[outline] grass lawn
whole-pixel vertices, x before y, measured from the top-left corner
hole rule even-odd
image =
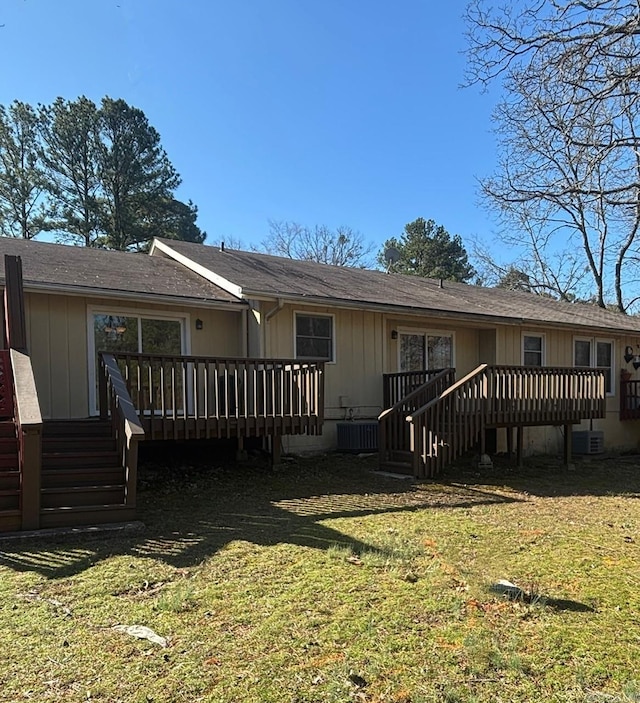
[[[519,472],[502,466],[480,476],[460,468],[440,482],[418,484],[374,475],[375,460],[331,456],[290,462],[276,473],[256,466],[205,466],[203,461],[184,456],[172,468],[150,463],[141,473],[139,503],[144,529],[133,532],[0,541],[0,701],[187,701],[321,703],[334,701],[449,702],[583,701],[587,703],[640,702],[640,460],[627,458],[578,463],[570,474],[551,460],[531,461]],[[114,626],[144,625],[167,640],[167,647],[129,635]],[[509,579],[524,590],[512,600],[490,589],[500,579]]]

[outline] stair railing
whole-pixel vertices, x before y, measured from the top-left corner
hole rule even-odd
[[[392,461],[395,453],[405,451],[410,447],[410,427],[406,421],[407,416],[441,395],[443,391],[455,382],[455,369],[448,368],[441,370],[421,385],[381,413],[378,418],[379,424],[378,428],[379,454],[380,464],[384,465],[387,461]]]
[[[144,440],[145,433],[116,360],[112,354],[102,353],[99,356],[99,385],[100,415],[102,419],[106,419],[110,416],[114,435],[116,439],[118,451],[125,474],[125,506],[135,508],[136,502],[137,465],[138,459],[138,442]]]
[[[34,530],[40,528],[40,497],[42,445],[42,420],[30,356],[15,349],[10,349],[10,362],[12,377],[14,414],[17,432],[19,467],[21,478],[21,516],[23,530]],[[5,367],[3,373],[5,380],[9,370]]]
[[[439,397],[433,399],[406,418],[410,428],[410,446],[413,457],[413,472],[417,478],[430,478],[435,476],[449,463],[472,447],[476,442],[485,427],[486,405],[488,394],[487,364],[483,364],[442,392]]]
[[[596,368],[536,367],[514,366],[490,366],[483,364],[406,418],[410,425],[410,445],[413,456],[413,468],[415,477],[434,477],[447,465],[473,447],[486,427],[502,427],[544,425],[570,425],[584,420],[605,417],[606,407],[605,370]]]

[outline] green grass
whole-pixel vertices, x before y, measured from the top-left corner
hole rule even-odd
[[[525,470],[513,471],[504,465],[481,477],[463,467],[443,481],[417,485],[372,474],[373,460],[330,457],[292,461],[275,474],[261,467],[206,466],[202,459],[185,457],[169,468],[150,463],[141,473],[141,531],[0,542],[0,701],[264,701],[298,703],[385,701],[395,703],[521,701],[627,703],[640,701],[640,465],[630,458],[578,463],[576,472],[566,473],[551,460],[530,461]],[[165,648],[114,629],[114,625],[145,625],[169,641]],[[509,579],[524,591],[512,600],[490,589],[498,579]]]

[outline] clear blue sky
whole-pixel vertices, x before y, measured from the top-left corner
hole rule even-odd
[[[478,204],[475,178],[492,172],[495,157],[490,115],[497,94],[481,95],[478,89],[459,89],[464,69],[462,16],[466,0],[403,0],[397,3],[365,0],[3,0],[0,10],[0,102],[7,104],[16,99],[34,104],[85,95],[97,102],[106,94],[142,109],[160,134],[167,153],[184,180],[178,195],[199,205],[199,223],[212,243],[231,236],[249,245],[266,237],[269,219],[294,220],[305,225],[351,226],[377,245],[417,217],[431,218],[468,243],[474,235],[490,242],[495,226]]]

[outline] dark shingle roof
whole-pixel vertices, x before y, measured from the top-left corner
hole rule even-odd
[[[22,258],[24,288],[35,287],[73,289],[101,294],[114,294],[121,293],[149,296],[182,298],[189,301],[239,302],[237,298],[172,260],[140,254],[30,241],[5,237],[0,237],[0,255],[8,254]],[[0,257],[0,280],[4,282],[4,262]]]
[[[332,266],[256,253],[214,248],[209,246],[176,241],[160,240],[163,244],[239,286],[246,297],[265,295],[277,297],[322,300],[337,303],[382,305],[461,316],[481,316],[513,323],[548,324],[599,329],[640,334],[640,319],[603,309],[593,305],[562,302],[526,293],[494,288],[488,288],[432,279],[367,270]]]

